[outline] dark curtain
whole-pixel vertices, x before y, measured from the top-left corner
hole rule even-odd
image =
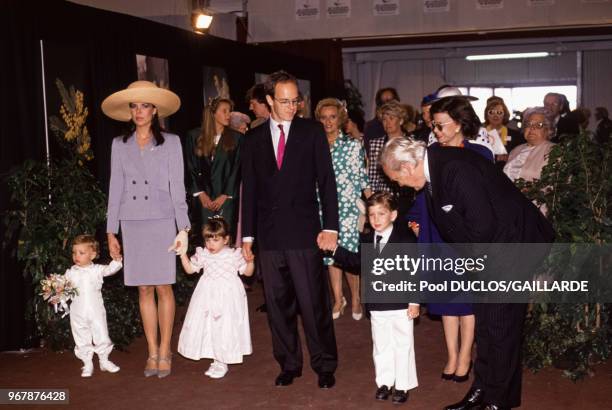
[[[34,11],[31,4],[14,0],[4,0],[0,6],[0,114],[0,175],[0,215],[9,210],[9,194],[5,180],[12,168],[20,165],[27,159],[44,160],[46,155],[44,128],[40,39],[45,45],[45,56],[49,115],[58,114],[60,101],[54,78],[61,78],[66,86],[75,85],[84,92],[89,111],[88,124],[95,158],[90,165],[106,192],[109,176],[111,139],[121,133],[124,125],[103,116],[100,107],[102,100],[113,92],[124,88],[137,77],[135,54],[141,54],[168,59],[170,88],[180,96],[182,104],[179,112],[169,118],[168,130],[184,137],[186,131],[200,125],[202,108],[203,66],[223,67],[227,72],[231,95],[239,111],[249,112],[244,96],[248,88],[253,85],[255,73],[269,73],[282,68],[311,81],[313,102],[323,97],[324,64],[298,56],[286,54],[266,47],[248,45],[209,36],[201,36],[187,31],[134,17],[105,11],[58,0],[38,2]],[[23,347],[34,329],[25,320],[25,307],[33,294],[31,278],[24,278],[22,269],[15,260],[16,241],[8,240],[0,253],[0,351]],[[0,223],[0,238],[5,239],[4,225]]]
[[[4,213],[9,207],[9,193],[7,187],[6,178],[11,169],[29,158],[40,160],[45,159],[45,149],[42,90],[42,78],[40,72],[40,45],[33,29],[35,22],[29,19],[30,11],[16,1],[3,2],[3,8],[8,8],[0,13],[0,55],[2,59],[0,66],[0,112],[2,116],[0,123],[0,213]],[[25,321],[25,307],[27,302],[33,295],[29,280],[25,279],[14,256],[17,245],[16,240],[12,238],[5,241],[0,253],[0,351],[21,347],[27,333],[31,333]],[[5,225],[0,223],[0,239],[5,237]]]
[[[342,42],[334,39],[318,39],[316,40],[308,40],[266,43],[265,46],[273,50],[298,56],[310,59],[315,62],[318,62],[324,65],[324,76],[321,89],[322,95],[318,98],[312,100],[315,105],[321,99],[327,97],[345,98],[342,54]]]

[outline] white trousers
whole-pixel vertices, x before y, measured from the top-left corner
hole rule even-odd
[[[401,310],[381,311],[371,311],[371,324],[373,343],[373,356],[375,368],[376,382],[378,387],[385,385],[389,387],[395,386],[397,390],[409,390],[418,386],[415,358],[413,328],[413,320],[408,317],[406,308]]]
[[[107,360],[112,350],[113,346],[108,333],[106,314],[103,304],[100,310],[100,306],[88,306],[84,309],[80,309],[81,306],[71,307],[70,314],[70,321],[72,334],[75,342],[75,356],[85,362],[92,360],[94,352],[96,353],[101,361]]]

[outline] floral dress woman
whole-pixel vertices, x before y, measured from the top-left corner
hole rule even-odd
[[[344,247],[352,252],[357,252],[359,245],[359,236],[358,223],[360,214],[356,202],[361,198],[362,190],[369,189],[370,185],[365,166],[365,152],[360,141],[351,138],[341,132],[337,139],[330,148],[337,187],[340,229],[338,241],[338,245]],[[333,264],[333,258],[326,258],[324,262],[328,265]]]

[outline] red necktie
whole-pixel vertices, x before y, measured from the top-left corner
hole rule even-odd
[[[280,169],[282,165],[284,153],[286,142],[286,137],[283,129],[283,125],[279,124],[278,126],[280,130],[280,136],[277,149],[277,163],[278,169]]]

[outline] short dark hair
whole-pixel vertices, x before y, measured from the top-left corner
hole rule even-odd
[[[205,239],[221,237],[222,238],[229,236],[229,226],[227,222],[224,218],[219,216],[214,216],[216,217],[209,218],[207,222],[203,225],[202,234]]]
[[[398,201],[395,195],[389,192],[383,191],[377,191],[372,194],[366,201],[366,206],[368,210],[371,206],[380,205],[386,208],[391,211],[395,211],[399,209]]]
[[[297,78],[291,74],[283,70],[281,70],[273,73],[268,76],[268,78],[264,84],[265,94],[274,97],[275,89],[276,85],[280,83],[286,83],[290,82],[295,84],[297,88],[298,86]]]
[[[247,105],[253,99],[262,104],[268,105],[266,98],[266,94],[265,87],[263,83],[257,83],[248,90],[246,94],[246,99]]]
[[[391,87],[380,88],[376,93],[375,98],[375,103],[377,107],[381,107],[383,105],[382,98],[383,93],[388,92],[392,93],[393,95],[393,100],[400,101],[400,98],[398,93],[396,89]]]
[[[595,114],[597,114],[601,116],[603,118],[609,118],[609,114],[607,109],[604,107],[596,107],[595,110]]]
[[[474,139],[478,136],[479,130],[481,126],[481,122],[474,110],[468,99],[460,96],[442,98],[431,105],[430,112],[432,116],[436,113],[441,113],[445,112],[456,122],[460,124],[462,135],[469,139]]]
[[[360,132],[363,132],[365,123],[365,120],[362,112],[358,110],[348,110],[348,117],[351,121],[355,123]]]

